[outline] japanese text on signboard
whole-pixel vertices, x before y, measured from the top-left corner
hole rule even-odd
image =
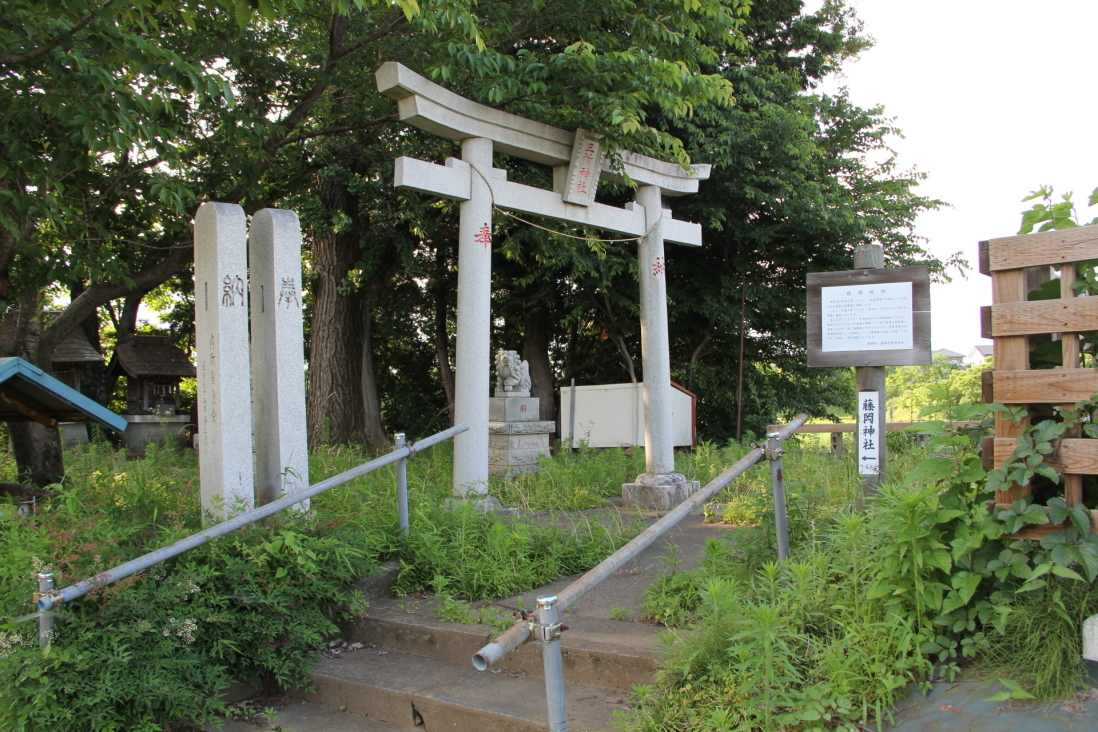
[[[821,287],[822,352],[913,349],[913,302],[911,281],[899,283]]]
[[[858,391],[857,428],[855,435],[855,441],[858,448],[858,471],[860,475],[875,475],[879,474],[880,457],[883,438],[883,421],[879,419],[879,411],[880,391]]]

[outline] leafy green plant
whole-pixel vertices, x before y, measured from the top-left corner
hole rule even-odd
[[[816,541],[803,543],[797,556],[783,564],[768,562],[751,571],[728,559],[733,548],[715,539],[707,544],[700,568],[654,589],[646,601],[651,601],[670,587],[688,588],[698,600],[692,612],[665,617],[683,622],[689,632],[675,635],[678,644],[669,644],[659,676],[660,694],[645,692],[643,702],[628,720],[635,730],[714,730],[857,729],[871,720],[885,717],[889,705],[908,683],[930,671],[919,650],[918,633],[910,616],[892,612],[885,600],[869,598],[881,549],[865,515],[845,514],[830,519]]]
[[[457,596],[468,600],[495,599],[509,596],[560,577],[586,571],[627,541],[631,532],[614,517],[578,522],[564,529],[555,523],[529,525],[492,514],[479,514],[471,504],[422,509],[417,512],[407,541],[402,551],[404,566],[394,586],[394,591],[402,594],[417,591],[453,592]],[[438,578],[446,578],[443,589],[437,586]]]

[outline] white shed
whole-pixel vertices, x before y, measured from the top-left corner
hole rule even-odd
[[[575,446],[584,441],[593,448],[644,446],[644,416],[643,383],[623,383],[619,384],[576,386]],[[672,382],[672,418],[674,446],[696,447],[696,395]],[[560,389],[560,433],[563,440],[568,440],[571,421],[571,386]]]

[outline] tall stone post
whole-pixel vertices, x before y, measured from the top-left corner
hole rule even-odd
[[[203,510],[223,518],[229,509],[250,508],[254,505],[254,477],[252,446],[252,421],[247,283],[248,278],[246,216],[239,204],[205,203],[200,206],[194,220],[196,339],[201,499]]]
[[[307,440],[303,342],[303,315],[301,299],[301,237],[299,219],[293,211],[264,209],[253,215],[248,242],[252,352],[253,411],[255,428],[255,483],[258,503],[262,505],[281,497],[307,488],[309,484],[309,457]],[[294,506],[297,510],[308,511],[308,500]]]
[[[623,485],[623,500],[625,504],[665,510],[673,507],[686,498],[697,486],[675,471],[672,420],[672,403],[668,325],[666,306],[666,264],[662,226],[663,211],[660,187],[648,185],[638,188],[637,203],[644,207],[646,235],[641,239],[638,250],[643,378],[643,393],[645,408],[645,444],[646,472],[637,477],[636,482]]]
[[[462,141],[462,160],[470,165],[470,198],[460,204],[458,256],[458,287],[456,320],[455,407],[455,423],[467,423],[471,429],[455,437],[453,471],[453,490],[456,497],[487,495],[489,455],[489,406],[491,363],[490,333],[491,319],[491,244],[493,201],[488,182],[493,164],[493,142],[484,138],[472,138]]]

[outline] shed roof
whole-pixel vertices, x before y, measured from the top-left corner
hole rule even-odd
[[[51,427],[56,427],[58,421],[94,421],[119,432],[126,430],[127,423],[125,419],[105,408],[54,378],[45,374],[42,370],[19,358],[0,358],[0,421],[36,421]]]
[[[184,352],[174,344],[173,339],[169,336],[135,335],[117,346],[109,368],[112,373],[120,369],[125,375],[137,378],[146,377],[195,377],[196,369]]]
[[[105,360],[102,355],[93,348],[82,329],[78,327],[73,330],[56,348],[51,359],[51,364],[78,363],[101,363]],[[13,348],[18,319],[14,317],[0,321],[0,348],[10,353]]]

